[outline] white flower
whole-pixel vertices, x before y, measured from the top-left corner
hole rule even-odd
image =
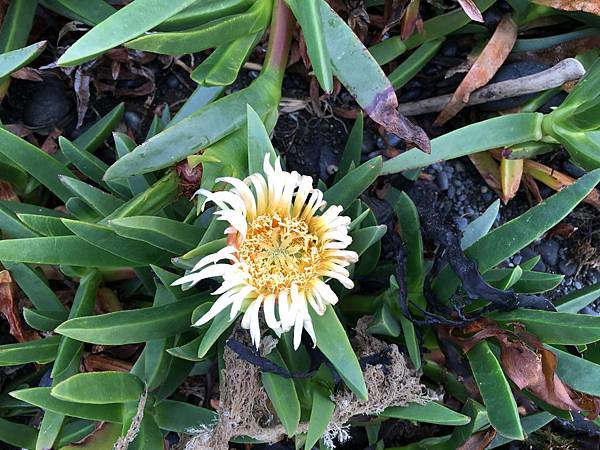
[[[278,158],[273,168],[266,155],[264,165],[265,177],[257,172],[244,180],[228,177],[217,179],[233,186],[230,191],[212,192],[204,190],[197,191],[218,206],[217,218],[230,224],[226,230],[228,246],[201,259],[190,274],[177,280],[174,285],[195,284],[204,279],[216,277],[222,278],[222,284],[213,294],[219,296],[210,309],[195,325],[205,324],[231,305],[231,318],[235,317],[241,309],[246,308],[241,325],[250,331],[253,343],[258,347],[260,341],[259,312],[262,305],[265,323],[278,334],[294,329],[294,347],[299,348],[303,328],[316,341],[308,309],[309,305],[319,315],[324,314],[327,305],[336,303],[339,299],[326,281],[332,277],[348,288],[354,287],[346,267],[358,260],[358,254],[344,249],[353,241],[347,233],[351,218],[341,215],[342,206],[330,206],[320,216],[316,213],[326,208],[322,191],[312,188],[313,178],[296,173],[283,171]]]

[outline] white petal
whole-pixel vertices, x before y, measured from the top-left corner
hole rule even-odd
[[[210,266],[209,266],[199,272],[192,273],[179,279],[172,283],[172,286],[182,285],[188,283],[193,283],[193,285],[197,284],[201,280],[218,276],[223,276],[223,274],[230,270],[232,266],[228,264],[215,264]]]
[[[339,301],[337,296],[331,287],[321,280],[317,280],[314,284],[315,287],[325,301],[329,304],[334,305]]]
[[[267,184],[264,178],[261,174],[254,174],[249,177],[249,179],[255,189],[257,202],[257,210],[256,214],[259,216],[267,212],[268,190]]]
[[[308,302],[311,306],[319,315],[323,315],[325,311],[325,306],[322,301],[321,297],[315,290],[311,291],[307,290],[305,293],[306,298]]]
[[[302,176],[299,185],[294,201],[292,216],[298,216],[301,212],[305,204],[308,195],[312,189],[312,178],[308,176]]]
[[[233,255],[238,250],[234,247],[230,246],[227,246],[213,254],[208,255],[200,259],[196,264],[192,270],[197,271],[209,264],[218,262],[223,259],[227,259],[231,261],[235,261],[237,259]]]
[[[237,192],[241,197],[245,204],[248,215],[252,218],[256,216],[256,202],[251,190],[243,181],[233,177],[223,177],[215,179],[218,182],[225,182],[232,185]]]
[[[267,325],[278,334],[281,332],[281,324],[277,320],[275,316],[275,294],[270,294],[265,297],[263,307],[264,314]]]
[[[247,312],[251,314],[250,323],[250,333],[252,340],[258,350],[261,338],[259,316],[259,312],[261,303],[257,298],[250,306]]]
[[[341,274],[340,273],[329,270],[320,273],[324,276],[327,276],[339,280],[342,285],[348,289],[353,289],[354,285],[353,281],[348,278],[348,277]]]
[[[304,325],[303,323],[304,328],[310,336],[313,343],[313,348],[316,347],[316,337],[313,326],[312,321],[312,320],[309,315],[304,321]]]
[[[245,236],[247,232],[247,222],[245,216],[239,212],[234,210],[223,210],[215,212],[215,215],[218,216],[218,220],[224,220],[228,222],[232,226],[241,234]]]
[[[297,314],[295,321],[294,330],[294,349],[297,350],[301,342],[303,327],[304,320],[301,314]]]
[[[288,295],[288,291],[284,290],[279,293],[278,304],[278,310],[281,323],[282,327],[284,331],[289,331],[294,322],[294,320],[290,310],[289,300]]]
[[[223,310],[227,308],[231,303],[231,293],[227,293],[219,297],[211,307],[208,312],[201,317],[193,326],[200,326],[206,323],[212,319]]]

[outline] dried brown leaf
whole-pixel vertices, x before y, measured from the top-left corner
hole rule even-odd
[[[520,390],[526,389],[545,402],[560,409],[589,412],[591,418],[596,418],[600,410],[600,399],[574,390],[560,380],[556,373],[557,361],[556,355],[545,348],[541,342],[534,336],[526,332],[521,324],[514,324],[514,330],[501,329],[495,322],[488,319],[482,319],[471,324],[464,329],[463,333],[475,333],[471,336],[463,337],[450,333],[450,338],[466,352],[477,343],[486,338],[494,338],[500,345],[501,364],[505,373]]]
[[[545,6],[551,7],[557,9],[569,11],[578,11],[585,12],[597,15],[600,15],[600,1],[596,0],[531,0],[535,3]]]
[[[14,294],[15,285],[8,270],[2,270],[0,273],[0,313],[7,319],[10,328],[9,330],[10,334],[14,336],[17,341],[24,342],[40,338],[35,332],[26,329],[19,315],[17,301]]]
[[[398,102],[395,92],[391,85],[386,89],[378,93],[369,106],[364,108],[365,112],[376,122],[384,127],[387,131],[392,133],[414,145],[426,153],[431,153],[431,143],[425,131],[405,117],[397,112]]]
[[[470,94],[477,89],[486,85],[491,79],[502,65],[509,54],[516,40],[517,34],[517,26],[510,15],[505,15],[500,22],[491,38],[457,89],[448,103],[435,120],[434,124],[439,126],[445,123],[453,117],[467,104]]]
[[[90,85],[91,77],[83,72],[82,68],[80,67],[75,71],[74,83],[74,87],[77,103],[77,112],[78,118],[76,127],[79,128],[82,124],[89,106],[90,96]]]
[[[500,175],[500,169],[498,164],[488,152],[482,152],[469,155],[469,158],[487,184],[499,197],[502,197],[502,187]]]
[[[565,174],[538,162],[526,159],[523,168],[524,172],[554,190],[559,191],[575,182],[575,179]],[[583,201],[597,208],[600,208],[600,191],[593,189]]]
[[[11,78],[38,82],[43,81],[39,71],[35,69],[29,67],[25,67],[11,73]]]
[[[496,430],[491,427],[487,430],[481,431],[470,436],[468,440],[461,446],[456,450],[484,450],[493,440],[496,435]]]
[[[10,201],[17,202],[21,202],[18,196],[9,182],[4,181],[0,181],[0,200]]]
[[[412,0],[407,7],[401,22],[401,30],[400,35],[402,40],[405,40],[412,35],[416,28],[420,30],[418,31],[422,31],[422,20],[419,13],[420,0]]]
[[[458,0],[458,2],[468,17],[475,21],[483,23],[484,21],[482,14],[475,3],[471,0]]]

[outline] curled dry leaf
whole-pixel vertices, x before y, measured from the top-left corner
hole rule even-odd
[[[14,294],[14,283],[10,274],[7,270],[2,270],[0,273],[0,313],[7,319],[10,328],[9,333],[14,336],[17,341],[24,342],[39,338],[37,333],[27,330],[25,328],[18,312],[17,300]]]
[[[532,2],[541,5],[563,10],[570,11],[578,11],[585,12],[597,15],[600,15],[600,2],[597,0],[532,0]]]
[[[484,21],[482,14],[475,3],[471,0],[458,0],[458,2],[468,17],[475,21],[483,23]]]
[[[431,153],[431,144],[429,139],[423,129],[413,123],[404,116],[399,114],[396,110],[398,103],[396,95],[391,84],[388,89],[382,91],[377,94],[370,105],[363,110],[376,122],[381,125],[388,131],[414,144],[425,153]]]
[[[486,85],[502,65],[509,54],[516,40],[517,34],[517,26],[510,15],[505,15],[498,25],[493,35],[463,80],[458,87],[448,103],[440,113],[433,124],[438,125],[442,125],[453,117],[468,103],[470,94],[477,89]]]
[[[498,164],[490,154],[489,152],[480,152],[469,155],[469,158],[484,180],[493,191],[501,198],[503,197],[501,180],[500,177],[500,169]]]
[[[0,200],[3,200],[16,202],[20,202],[20,200],[18,196],[14,190],[11,184],[5,181],[0,181]]]
[[[525,160],[523,169],[525,173],[529,175],[533,178],[541,182],[555,191],[559,191],[575,182],[575,179],[543,164],[530,160]],[[597,208],[600,208],[600,191],[593,189],[583,201]]]
[[[423,28],[423,23],[422,19],[419,14],[420,4],[420,0],[412,0],[408,6],[401,21],[401,33],[400,35],[402,40],[407,40],[415,30],[415,27],[420,33]]]
[[[524,164],[522,159],[512,159],[502,158],[500,164],[500,173],[502,192],[502,202],[505,204],[515,196],[520,186],[522,177]]]
[[[494,321],[487,319],[482,319],[469,325],[462,331],[463,335],[459,335],[451,330],[449,334],[453,341],[466,352],[483,339],[493,338],[498,342],[501,352],[501,364],[505,373],[520,390],[526,389],[545,402],[562,410],[582,411],[588,412],[591,419],[597,417],[600,411],[600,398],[576,391],[563,382],[556,373],[557,361],[555,354],[545,348],[541,342],[534,336],[526,332],[523,326],[519,324],[513,324],[514,330],[502,329]],[[475,333],[468,336],[464,336],[468,333]]]
[[[491,427],[487,430],[481,431],[470,436],[468,440],[464,444],[457,449],[459,450],[482,450],[486,449],[493,440],[496,435],[496,430]]]

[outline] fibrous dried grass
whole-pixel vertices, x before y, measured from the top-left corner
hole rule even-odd
[[[203,426],[196,430],[191,430],[191,435],[185,446],[185,450],[229,450],[228,441],[235,436],[244,435],[264,442],[275,443],[285,438],[285,430],[278,420],[268,397],[260,381],[260,369],[241,359],[227,347],[224,353],[225,368],[222,373],[218,414],[219,418],[213,429]],[[345,387],[339,390],[332,398],[336,406],[324,437],[325,442],[332,448],[336,440],[342,441],[348,438],[347,423],[355,415],[378,415],[389,406],[404,406],[411,402],[426,403],[429,399],[417,373],[409,368],[404,357],[399,351],[396,345],[386,343],[366,334],[368,322],[367,318],[362,318],[357,325],[355,338],[353,342],[355,351],[359,358],[383,352],[388,353],[389,365],[368,365],[364,371],[365,380],[368,391],[368,400],[364,401],[359,399]],[[305,433],[308,428],[308,423],[301,423],[296,433]],[[264,340],[261,350],[262,354],[267,354],[264,348],[272,347],[272,342]]]

